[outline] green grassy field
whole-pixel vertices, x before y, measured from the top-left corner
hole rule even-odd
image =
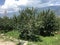
[[[5,33],[6,36],[16,38],[17,39],[18,38],[20,33],[16,30],[15,30]]]
[[[43,42],[29,42],[28,45],[60,45],[60,34],[56,34],[55,36],[47,37],[41,37],[42,41]]]
[[[41,41],[35,42],[31,41],[33,42],[29,41],[28,40],[28,45],[60,45],[60,34],[56,34],[53,36],[46,37],[40,36],[40,39],[43,41],[39,42]],[[4,34],[9,37],[16,38],[17,39],[18,38],[20,33],[17,31],[13,31],[15,30],[11,31]]]

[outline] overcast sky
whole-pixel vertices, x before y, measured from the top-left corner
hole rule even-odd
[[[4,10],[6,10],[10,13],[16,11],[17,11],[21,8],[18,6],[28,6],[31,7],[29,6],[34,7],[45,7],[49,6],[53,6],[57,5],[55,6],[60,5],[60,0],[0,0],[0,13],[4,13]]]

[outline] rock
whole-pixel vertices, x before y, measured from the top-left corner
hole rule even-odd
[[[27,45],[28,43],[28,41],[20,40],[19,44],[17,45]]]
[[[4,34],[1,34],[1,36],[4,36]]]
[[[58,32],[55,32],[56,35]]]

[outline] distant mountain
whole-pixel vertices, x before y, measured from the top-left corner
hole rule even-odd
[[[50,6],[46,7],[42,7],[38,8],[38,7],[35,9],[40,11],[49,9],[53,10],[56,14],[56,15],[60,16],[60,6]],[[10,17],[12,17],[15,13],[17,16],[18,12],[11,12],[13,13],[8,13],[7,16]],[[21,10],[26,8],[26,6],[20,6],[20,8]],[[4,14],[0,14],[0,17],[4,16]]]
[[[50,6],[46,7],[38,8],[39,11],[44,10],[50,9],[54,11],[56,14],[57,15],[59,15],[60,17],[60,6]]]
[[[60,16],[60,6],[48,6],[46,7],[42,7],[38,8],[40,7],[35,8],[35,9],[40,11],[45,10],[51,9],[52,10],[56,13],[56,15]],[[26,8],[26,6],[20,6],[20,8],[21,10]],[[30,8],[31,8],[31,7],[30,6]],[[16,12],[15,11],[15,13],[16,13]]]

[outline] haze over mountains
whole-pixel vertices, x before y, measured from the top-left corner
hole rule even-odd
[[[38,8],[41,10],[45,10],[50,9],[56,13],[56,15],[60,16],[60,6],[50,6],[46,7]]]
[[[5,10],[7,12],[7,16],[10,17],[14,15],[12,14],[17,14],[19,10],[24,9],[27,7],[34,7],[36,9],[43,10],[50,9],[56,12],[57,15],[60,15],[60,0],[0,0],[0,15],[1,17],[4,16]]]

